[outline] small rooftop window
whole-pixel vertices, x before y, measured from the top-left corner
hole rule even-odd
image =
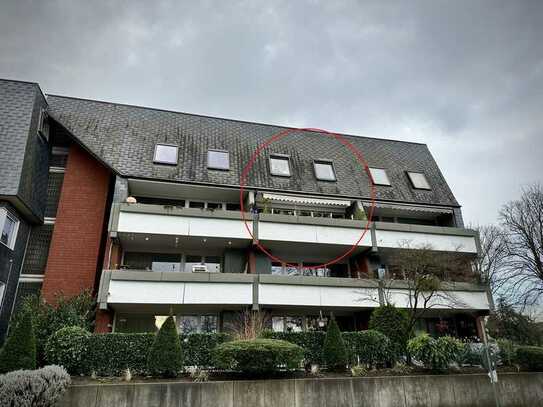
[[[414,188],[419,189],[423,189],[430,190],[431,188],[424,174],[423,173],[415,172],[407,172],[407,173],[412,184]]]
[[[371,175],[372,181],[374,185],[383,185],[390,186],[391,184],[385,169],[368,167]]]
[[[230,167],[229,162],[229,152],[220,150],[208,150],[207,167],[210,169],[229,170]]]
[[[161,164],[166,164],[177,165],[178,159],[178,146],[174,145],[166,144],[156,144],[155,147],[154,158],[153,162]]]
[[[336,177],[333,165],[331,161],[314,160],[314,167],[315,175],[318,180],[332,181],[336,181]]]
[[[288,177],[291,176],[289,162],[289,157],[287,156],[272,155],[270,158],[270,171],[272,175]]]

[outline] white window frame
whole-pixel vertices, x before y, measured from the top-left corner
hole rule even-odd
[[[292,173],[290,163],[290,158],[288,155],[278,154],[270,154],[269,161],[270,174],[273,176],[286,177],[291,177]],[[288,174],[279,173],[273,171],[272,160],[275,160],[273,159],[279,160],[283,160],[287,162]]]
[[[208,149],[207,156],[207,168],[209,169],[216,170],[229,171],[230,169],[230,156],[229,151],[225,150],[215,149]],[[210,164],[210,157],[212,153],[226,154],[227,160],[227,166],[225,167],[215,166]]]
[[[38,125],[38,133],[44,140],[49,141],[49,129],[48,114],[47,112],[43,107],[40,111]]]
[[[414,189],[429,190],[431,190],[431,187],[426,176],[423,172],[415,171],[407,171],[407,174],[410,181]],[[422,177],[422,186],[421,184],[417,184],[418,180],[416,183],[413,177],[415,175],[423,176]]]
[[[390,179],[388,176],[386,169],[382,168],[374,167],[368,167],[369,169],[370,174],[372,183],[375,185],[387,186],[391,186]],[[378,182],[376,181],[376,177],[374,175],[374,171],[382,171],[384,176],[386,180],[386,182]]]
[[[316,179],[322,181],[332,182],[336,182],[337,181],[337,177],[334,165],[332,161],[331,160],[321,159],[317,159],[313,161],[313,167]],[[332,171],[333,178],[322,178],[318,176],[317,170],[317,166],[318,164],[323,165],[329,165]]]
[[[153,158],[153,162],[158,164],[171,165],[175,166],[178,164],[179,156],[179,146],[174,144],[162,143],[156,143],[155,145]],[[157,155],[159,147],[160,146],[169,147],[173,147],[176,149],[175,152],[175,162],[166,161],[158,159]]]
[[[0,208],[0,233],[2,232],[5,225],[6,218],[10,218],[15,224],[12,235],[10,236],[7,244],[1,241],[0,242],[2,245],[6,246],[13,251],[15,244],[16,240],[20,222],[18,218],[12,214],[5,208]]]

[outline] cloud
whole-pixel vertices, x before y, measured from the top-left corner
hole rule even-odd
[[[123,2],[35,1],[4,2],[0,15],[0,76],[40,82],[45,92],[115,101],[255,121],[322,128],[350,133],[423,142],[428,144],[458,200],[463,204],[467,222],[495,222],[500,205],[519,196],[521,185],[542,180],[543,122],[541,111],[543,104],[543,4],[538,1],[466,1],[368,2],[284,1]]]

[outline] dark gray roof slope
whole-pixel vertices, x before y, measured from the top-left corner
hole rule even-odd
[[[256,148],[270,137],[286,128],[274,126],[97,101],[50,95],[48,99],[51,114],[78,138],[91,151],[124,176],[175,181],[232,185],[239,185],[241,172]],[[248,180],[248,186],[297,192],[367,198],[370,194],[369,178],[348,149],[336,140],[322,133],[295,131],[279,141],[275,142],[265,149],[255,163]],[[457,206],[455,199],[426,145],[421,144],[352,136],[344,136],[361,151],[369,166],[385,168],[389,176],[392,186],[377,186],[377,198],[384,200]],[[153,164],[154,145],[160,142],[170,143],[179,145],[179,164],[175,166]],[[270,176],[267,158],[271,152],[290,155],[292,176],[288,178]],[[207,149],[224,149],[230,152],[230,171],[207,170]],[[333,161],[337,177],[337,182],[318,181],[313,174],[313,159],[329,159]],[[424,172],[433,188],[429,191],[412,189],[406,174],[407,170]]]

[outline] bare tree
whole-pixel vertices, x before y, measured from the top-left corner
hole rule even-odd
[[[503,295],[505,279],[504,271],[508,254],[504,230],[498,226],[494,225],[471,227],[478,232],[480,244],[480,250],[477,257],[473,263],[474,271],[478,277],[480,282],[488,285],[494,297],[499,297]]]
[[[430,245],[422,245],[418,247],[410,247],[409,242],[405,242],[402,249],[396,251],[388,258],[389,264],[388,276],[382,283],[385,303],[392,304],[403,296],[402,301],[408,311],[408,334],[412,332],[417,322],[426,316],[432,308],[455,308],[466,305],[446,288],[450,281],[468,281],[473,278],[470,258],[456,251],[452,252],[440,252],[433,250]]]
[[[270,322],[270,317],[268,313],[258,310],[245,310],[238,313],[237,318],[234,322],[231,328],[232,333],[235,339],[255,339],[259,337],[265,329],[269,328]]]
[[[541,184],[535,184],[524,189],[520,199],[510,202],[503,207],[500,213],[500,218],[506,233],[506,248],[508,257],[506,261],[507,273],[506,282],[514,299],[516,299],[516,304],[525,307],[540,303],[543,299],[543,190]]]

